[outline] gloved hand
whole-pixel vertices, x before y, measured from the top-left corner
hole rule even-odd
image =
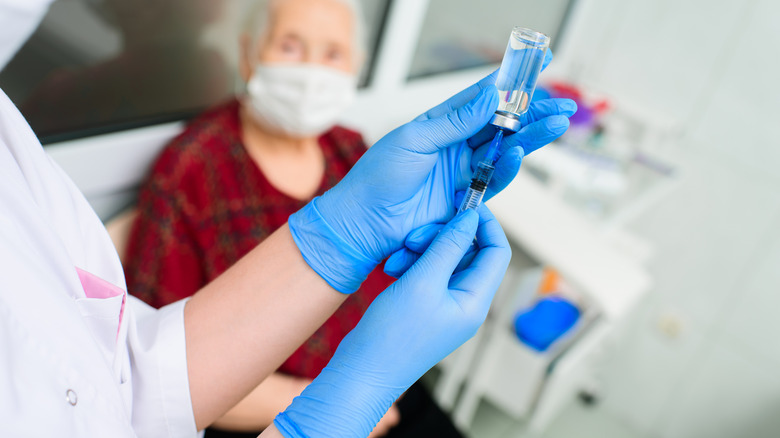
[[[370,148],[340,183],[290,218],[289,225],[294,239],[307,263],[334,288],[345,293],[353,292],[379,262],[401,248],[408,233],[426,224],[447,222],[456,212],[455,193],[466,188],[478,161],[486,153],[489,134],[484,129],[498,104],[494,72],[479,82],[385,136]],[[568,99],[549,99],[534,103],[523,117],[524,129],[504,139],[501,149],[502,154],[486,194],[486,199],[504,188],[518,171],[523,156],[557,138],[568,128],[568,119],[576,110],[576,104]]]
[[[479,209],[479,216],[472,210],[460,214],[446,225],[420,259],[397,281],[374,300],[354,330],[345,337],[327,366],[274,422],[278,430],[288,437],[366,437],[397,397],[429,369],[473,335],[484,320],[493,297],[506,271],[511,254],[508,243],[500,226],[484,204]],[[462,272],[451,274],[474,239],[475,231],[479,248],[472,262]]]
[[[415,263],[427,249],[438,234],[446,224],[440,223],[431,223],[422,226],[410,232],[407,236],[401,249],[395,252],[385,261],[384,268],[384,272],[392,277],[399,278]],[[456,273],[464,266],[468,264],[473,258],[476,245],[472,244],[456,269]],[[461,205],[465,192],[457,192],[455,205]]]
[[[483,199],[487,201],[510,183],[519,169],[522,158],[555,139],[560,135],[533,121],[544,119],[545,115],[558,113],[569,116],[576,112],[576,103],[567,99],[543,99],[532,102],[527,113],[521,116],[521,131],[506,139],[501,149],[505,154],[503,164],[496,168],[496,173],[490,183]],[[398,278],[412,265],[416,262],[444,225],[444,223],[428,223],[410,232],[405,239],[403,247],[392,254],[385,262],[384,271],[389,275]],[[468,145],[481,145],[491,141],[496,131],[490,127],[486,127],[467,141]],[[487,148],[481,146],[471,154],[471,171],[469,178],[486,153]],[[552,60],[552,52],[547,50],[542,69],[546,68]],[[464,192],[458,191],[455,198],[455,205],[460,206]],[[463,265],[472,255],[472,247],[464,258]],[[437,108],[426,113],[430,116],[437,116]],[[565,109],[571,105],[571,114]]]

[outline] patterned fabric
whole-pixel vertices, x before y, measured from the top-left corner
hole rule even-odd
[[[278,228],[285,224],[290,215],[304,206],[306,202],[289,197],[272,186],[248,154],[242,143],[239,116],[239,102],[233,101],[204,114],[190,123],[185,131],[168,145],[157,160],[146,183],[141,187],[138,206],[139,216],[132,228],[125,267],[128,291],[154,306],[159,307],[189,296],[222,273]],[[351,295],[332,317],[279,368],[281,372],[302,377],[314,378],[327,363],[341,340],[356,324],[372,300],[393,281],[383,273],[380,266],[368,278],[359,291]],[[340,181],[365,150],[365,144],[358,133],[339,127],[335,127],[319,138],[326,162],[325,173],[317,194],[322,193]]]

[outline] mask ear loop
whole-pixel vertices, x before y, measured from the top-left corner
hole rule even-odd
[[[256,60],[253,60],[250,66],[250,74],[248,80],[244,81],[240,74],[237,70],[234,75],[234,83],[233,90],[235,98],[243,99],[248,96],[248,84],[254,74],[256,69],[260,62]],[[252,44],[253,47],[256,47],[256,44]],[[253,53],[254,49],[249,52]]]
[[[248,83],[260,63],[254,55],[258,53],[261,37],[258,35],[246,35],[253,40],[246,47],[249,64],[250,74],[248,81],[244,81],[240,73],[240,69],[236,69],[234,74],[233,93],[237,99],[242,100],[246,98],[248,94]],[[240,60],[243,55],[239,52],[239,65],[241,62]]]

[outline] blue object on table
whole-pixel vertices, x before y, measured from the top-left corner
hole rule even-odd
[[[551,296],[539,300],[532,308],[519,312],[515,319],[515,331],[521,341],[535,350],[542,352],[547,350],[549,346],[569,330],[579,320],[580,312],[578,308],[563,298],[555,296]]]

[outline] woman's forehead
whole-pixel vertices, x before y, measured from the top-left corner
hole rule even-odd
[[[272,35],[286,34],[291,33],[305,39],[311,38],[327,42],[335,42],[351,44],[354,36],[354,13],[348,5],[338,0],[283,0],[277,2],[271,12],[270,25]]]

